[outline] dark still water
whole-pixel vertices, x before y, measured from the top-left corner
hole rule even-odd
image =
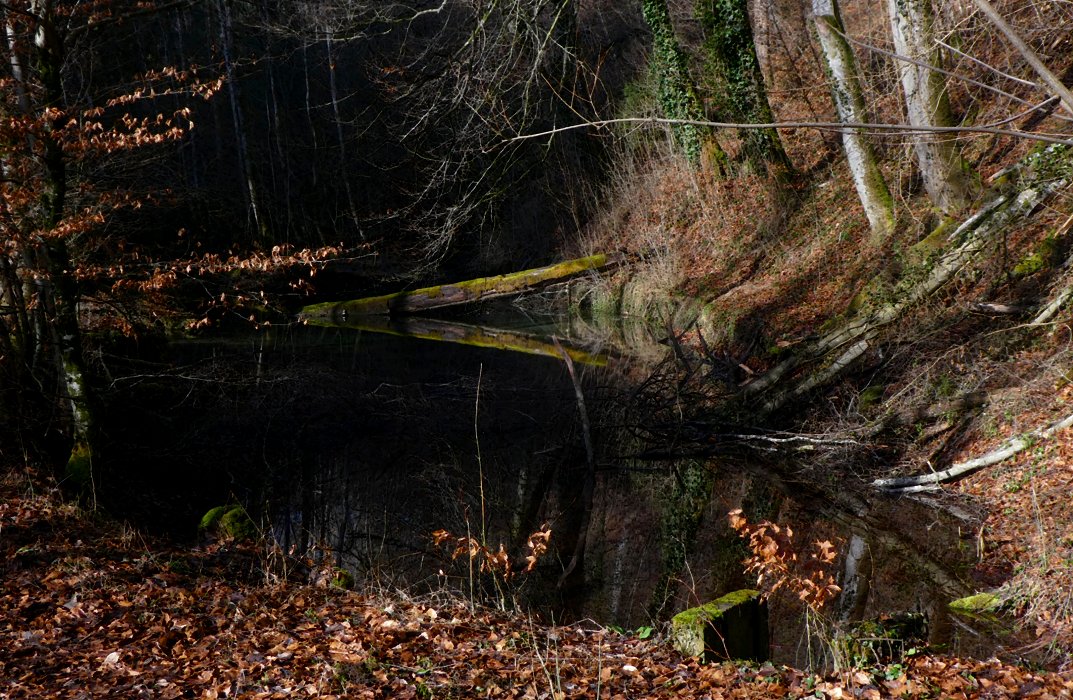
[[[636,329],[598,331],[575,320],[536,324],[515,318],[492,329],[443,324],[378,332],[354,328],[290,327],[235,338],[175,342],[162,363],[115,363],[106,416],[109,461],[98,488],[110,508],[144,525],[194,539],[202,513],[223,503],[240,502],[288,551],[327,551],[362,584],[422,591],[448,589],[494,601],[506,595],[559,620],[586,618],[631,629],[667,618],[682,609],[756,583],[741,566],[747,547],[727,525],[726,513],[741,507],[749,518],[791,524],[800,543],[830,539],[841,552],[831,574],[856,593],[832,604],[829,615],[835,621],[914,611],[929,614],[933,639],[963,653],[992,653],[998,642],[971,623],[949,620],[945,602],[972,592],[967,573],[974,559],[972,513],[952,514],[922,503],[871,498],[850,472],[805,472],[793,464],[747,456],[670,458],[686,435],[695,446],[697,426],[670,424],[692,410],[669,348]],[[434,530],[476,538],[523,561],[527,537],[545,522],[552,529],[551,547],[535,571],[500,586],[432,542]],[[792,595],[771,602],[773,655],[777,661],[804,663],[811,645]],[[575,381],[554,342],[554,334],[574,359]]]

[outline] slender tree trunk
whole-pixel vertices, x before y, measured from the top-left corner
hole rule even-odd
[[[280,116],[279,90],[277,84],[276,60],[271,51],[272,44],[270,35],[266,30],[264,38],[266,45],[266,54],[264,58],[267,78],[266,119],[269,129],[270,148],[274,143],[275,151],[269,153],[269,162],[272,167],[273,183],[273,192],[278,196],[278,178],[282,179],[284,216],[284,232],[286,240],[290,239],[291,228],[294,221],[292,206],[292,195],[291,188],[293,177],[290,171],[283,126]],[[270,26],[270,10],[268,2],[261,2],[262,15],[266,27]]]
[[[661,108],[666,118],[690,121],[703,121],[706,115],[687,67],[686,57],[679,45],[675,35],[666,0],[643,0],[642,5],[643,16],[653,35],[653,49],[652,60],[659,84],[658,95]],[[672,128],[676,140],[691,163],[698,164],[705,155],[719,175],[727,174],[727,158],[725,154],[705,128],[692,124],[680,124]]]
[[[827,65],[833,96],[839,120],[843,122],[862,123],[868,122],[857,66],[851,47],[844,37],[845,32],[836,0],[811,0],[817,33]],[[844,129],[842,133],[843,145],[853,180],[871,227],[873,238],[883,241],[893,233],[895,221],[892,198],[870,145],[858,129]]]
[[[860,534],[855,532],[851,536],[845,556],[844,569],[841,582],[842,590],[838,606],[838,621],[843,622],[861,620],[870,593],[871,573],[871,558],[867,540]]]
[[[231,15],[230,0],[218,0],[220,45],[223,57],[239,165],[244,178],[246,203],[258,236],[263,240],[268,240],[268,229],[263,217],[259,188],[254,176],[250,157],[246,127],[241,104],[240,89],[234,66],[233,49],[233,20]]]
[[[183,176],[191,189],[196,190],[201,187],[198,143],[199,138],[192,132],[184,136],[185,147],[179,149],[180,156],[183,167]],[[190,30],[190,24],[187,20],[187,15],[185,11],[177,11],[174,17],[174,30],[178,46],[178,53],[177,60],[181,69],[187,69],[189,63],[184,38]]]
[[[974,195],[975,179],[959,154],[954,140],[943,134],[915,134],[914,147],[925,188],[933,204],[945,215],[952,215],[969,205]],[[898,67],[906,104],[908,120],[912,126],[955,126],[944,75],[919,63],[900,61]],[[931,0],[889,0],[888,4],[894,45],[897,53],[930,66],[940,66],[942,59],[934,29],[935,18]]]
[[[349,171],[344,131],[337,84],[337,76],[333,46],[332,32],[329,28],[326,32],[325,40],[329,74],[329,86],[339,152],[340,164],[339,176],[344,187],[352,223],[357,227],[360,235],[364,238],[358,225],[358,215],[348,173]]]
[[[1058,96],[1063,107],[1069,114],[1073,115],[1073,94],[1065,85],[1062,80],[1051,71],[1021,37],[1010,26],[987,0],[974,0],[976,5],[1017,50],[1030,65],[1054,94]]]
[[[720,109],[730,121],[749,123],[771,123],[775,121],[771,110],[757,53],[746,0],[695,0],[695,14],[704,32],[709,72],[718,83]],[[749,129],[743,133],[747,158],[757,170],[768,169],[779,179],[785,179],[792,171],[792,165],[785,152],[778,133],[775,129]]]
[[[69,427],[72,446],[65,474],[89,488],[93,485],[94,403],[91,388],[88,383],[78,316],[78,305],[81,293],[77,280],[74,276],[66,239],[60,235],[36,242],[35,267],[45,273],[39,280],[40,303],[52,312],[51,331],[58,376],[69,410]],[[65,153],[54,134],[66,126],[68,118],[64,109],[61,72],[64,61],[64,46],[53,22],[51,1],[46,0],[30,6],[39,19],[35,37],[34,59],[35,69],[44,89],[43,112],[46,122],[41,139],[42,160],[45,173],[42,197],[42,229],[53,229],[63,220],[68,190]]]

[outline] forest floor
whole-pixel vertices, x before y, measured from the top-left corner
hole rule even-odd
[[[0,485],[0,547],[3,553],[0,616],[0,698],[177,697],[534,698],[1073,697],[1073,672],[1049,673],[1006,663],[919,654],[901,662],[819,676],[786,667],[738,663],[706,664],[677,654],[659,632],[644,640],[590,623],[550,626],[522,613],[504,613],[471,606],[455,595],[415,598],[402,594],[360,593],[324,585],[290,582],[272,573],[273,562],[263,546],[223,542],[191,547],[144,536],[128,526],[84,510],[62,499],[56,489],[25,470],[13,469]]]

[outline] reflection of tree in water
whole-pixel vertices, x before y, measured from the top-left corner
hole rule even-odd
[[[958,551],[958,519],[921,503],[874,498],[851,487],[857,478],[845,468],[872,460],[853,439],[756,429],[726,407],[731,387],[712,378],[724,359],[691,358],[685,370],[672,345],[662,365],[616,362],[607,368],[576,367],[591,425],[596,471],[589,473],[574,387],[563,364],[544,358],[310,328],[252,344],[182,349],[184,367],[147,380],[117,380],[111,411],[116,422],[138,438],[116,469],[154,459],[158,493],[168,493],[183,521],[193,523],[209,508],[237,496],[253,512],[265,512],[285,549],[329,548],[359,580],[391,587],[442,586],[468,588],[466,565],[431,545],[433,530],[478,536],[483,529],[489,546],[524,555],[525,537],[546,521],[552,526],[551,551],[517,591],[526,602],[563,616],[636,626],[750,583],[740,567],[746,550],[726,525],[726,512],[741,507],[752,518],[791,524],[804,540],[816,535],[866,542],[872,565],[839,564],[857,578],[858,599],[846,602],[847,618],[921,606],[965,590],[950,552]],[[779,643],[790,649],[795,611],[789,607],[773,623],[786,626]],[[576,554],[577,562],[566,578],[562,574]]]
[[[847,622],[884,613],[921,609],[932,613],[933,641],[951,641],[946,603],[973,590],[964,573],[976,553],[970,541],[979,525],[979,515],[948,498],[938,501],[891,499],[868,487],[872,466],[896,454],[896,446],[875,447],[862,426],[831,412],[829,406],[798,408],[768,414],[741,400],[727,357],[706,347],[690,351],[672,342],[671,359],[635,385],[636,412],[621,419],[636,447],[630,469],[666,470],[662,482],[667,497],[659,511],[664,568],[650,610],[660,610],[660,604],[672,611],[709,600],[743,583],[737,561],[742,550],[725,528],[725,512],[742,507],[752,519],[768,519],[793,526],[806,544],[815,539],[838,538],[842,548],[839,564],[845,595],[834,615]],[[803,612],[793,600],[773,601],[775,627]],[[798,646],[791,638],[801,629],[792,625],[781,632],[773,629],[773,643],[781,646],[784,660]],[[979,632],[971,629],[956,642],[964,643]],[[992,638],[985,638],[984,646],[995,644]]]

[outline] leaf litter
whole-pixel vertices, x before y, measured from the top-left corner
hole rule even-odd
[[[1073,673],[1042,673],[1000,662],[918,655],[900,665],[816,676],[788,667],[737,663],[707,664],[679,655],[660,634],[641,639],[588,623],[560,626],[544,624],[523,613],[504,613],[470,606],[452,595],[413,597],[403,594],[361,593],[291,581],[267,574],[257,546],[223,542],[195,548],[140,536],[122,525],[79,510],[52,491],[27,495],[8,478],[0,488],[0,547],[3,551],[3,583],[0,598],[0,698],[282,698],[286,697],[411,698],[464,697],[552,699],[583,698],[702,698],[1071,697]]]

